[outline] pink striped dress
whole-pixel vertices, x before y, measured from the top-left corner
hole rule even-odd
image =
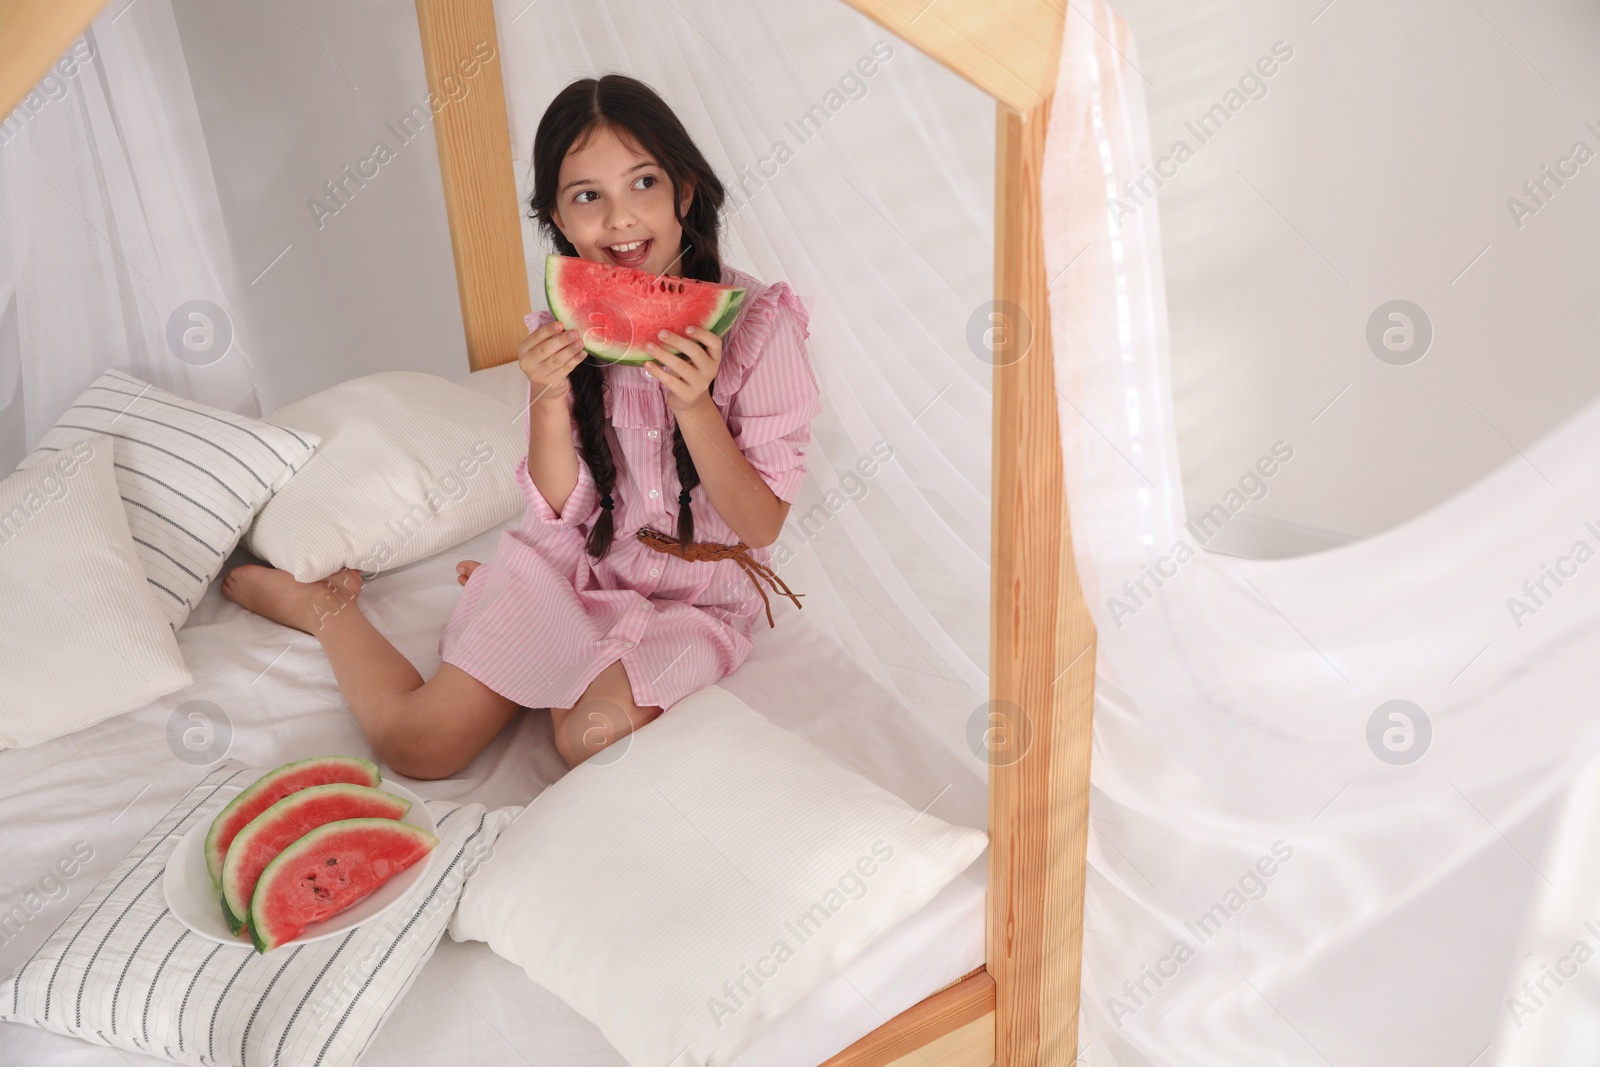
[[[766,622],[764,604],[750,577],[735,560],[689,561],[647,548],[635,536],[646,525],[675,538],[679,488],[672,448],[674,421],[666,390],[641,367],[610,365],[603,369],[607,433],[618,474],[613,494],[614,541],[605,557],[596,561],[584,550],[585,537],[600,513],[600,494],[572,430],[579,457],[578,482],[558,517],[534,484],[522,455],[515,475],[529,503],[519,527],[502,533],[494,558],[474,570],[441,637],[440,657],[525,708],[572,707],[599,672],[620,658],[636,704],[664,708],[729,674],[749,656],[754,625]],[[745,305],[724,338],[722,359],[710,392],[738,447],[778,498],[792,503],[805,473],[804,449],[812,441],[810,422],[820,411],[819,391],[807,352],[808,311],[786,282],[766,286],[748,274],[724,266],[722,283],[747,287]],[[740,539],[715,511],[702,485],[691,491],[696,541],[735,544]],[[749,557],[770,566],[770,549],[751,549]],[[552,318],[546,311],[529,319],[535,326]]]

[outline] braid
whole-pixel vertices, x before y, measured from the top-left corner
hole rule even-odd
[[[609,443],[605,435],[604,382],[600,368],[587,358],[570,371],[569,382],[574,394],[573,416],[579,431],[584,461],[588,464],[602,498],[600,515],[593,525],[586,541],[586,551],[596,559],[603,558],[611,545],[614,531],[612,496],[616,481],[616,470]]]
[[[700,483],[700,477],[684,439],[680,425],[675,424],[673,435],[673,451],[680,487],[677,533],[679,542],[686,545],[692,542],[694,537],[694,520],[690,500],[690,491]]]

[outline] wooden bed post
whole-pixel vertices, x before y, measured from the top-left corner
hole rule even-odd
[[[1064,482],[1042,235],[1041,174],[1051,98],[1047,96],[1025,114],[1001,102],[996,111],[996,219],[995,286],[997,309],[993,406],[989,834],[985,969],[921,1003],[827,1062],[824,1067],[974,1067],[1063,1067],[1076,1062],[1096,635],[1076,574]],[[976,1054],[979,1041],[993,1053]]]
[[[993,379],[989,830],[990,838],[986,972],[995,985],[994,1054],[998,1067],[1063,1067],[1076,1061],[1096,632],[1077,579],[1065,494],[1042,236],[1041,182],[1044,145],[1066,14],[1067,0],[846,0],[853,6],[996,98],[995,293],[1000,317]]]
[[[999,104],[996,119],[996,298],[1003,310],[993,385],[993,470],[990,700],[992,737],[989,794],[990,853],[988,891],[987,968],[997,985],[996,1062],[1002,1067],[1055,1067],[1076,1061],[1096,634],[1078,582],[1072,550],[1062,461],[1042,231],[1041,176],[1050,97],[1025,115]]]
[[[4,123],[50,68],[73,44],[105,6],[107,0],[0,0],[0,123]]]
[[[508,121],[492,0],[416,0],[428,88],[440,101],[434,124],[470,368],[476,371],[515,359],[515,347],[527,333],[523,319],[531,308]],[[475,69],[469,78],[462,70],[463,60]],[[487,53],[493,58],[476,64]]]

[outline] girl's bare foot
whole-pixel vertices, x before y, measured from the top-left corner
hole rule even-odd
[[[244,564],[234,568],[225,576],[221,588],[222,595],[250,610],[281,624],[315,635],[327,622],[329,618],[354,605],[362,587],[362,579],[358,569],[345,568],[320,581],[305,583],[297,582],[289,572],[266,566]]]
[[[464,586],[467,582],[473,572],[480,564],[478,561],[466,560],[459,562],[456,569],[458,576],[458,584]]]

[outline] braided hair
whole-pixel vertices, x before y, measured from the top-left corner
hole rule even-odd
[[[542,117],[536,133],[533,152],[534,190],[530,200],[531,215],[561,255],[576,256],[579,252],[554,223],[560,167],[571,148],[599,128],[608,128],[658,161],[672,185],[674,210],[682,229],[681,276],[720,284],[723,277],[718,242],[718,218],[725,196],[724,187],[671,108],[647,84],[626,75],[608,74],[571,82],[554,99]],[[602,511],[587,537],[586,549],[596,560],[606,555],[614,537],[613,509],[617,470],[605,432],[603,364],[589,355],[569,375],[582,453],[602,498]],[[674,419],[673,453],[680,486],[677,537],[685,545],[693,541],[694,522],[689,493],[701,480],[680,429]],[[693,199],[686,214],[679,209],[685,184],[693,188]]]

